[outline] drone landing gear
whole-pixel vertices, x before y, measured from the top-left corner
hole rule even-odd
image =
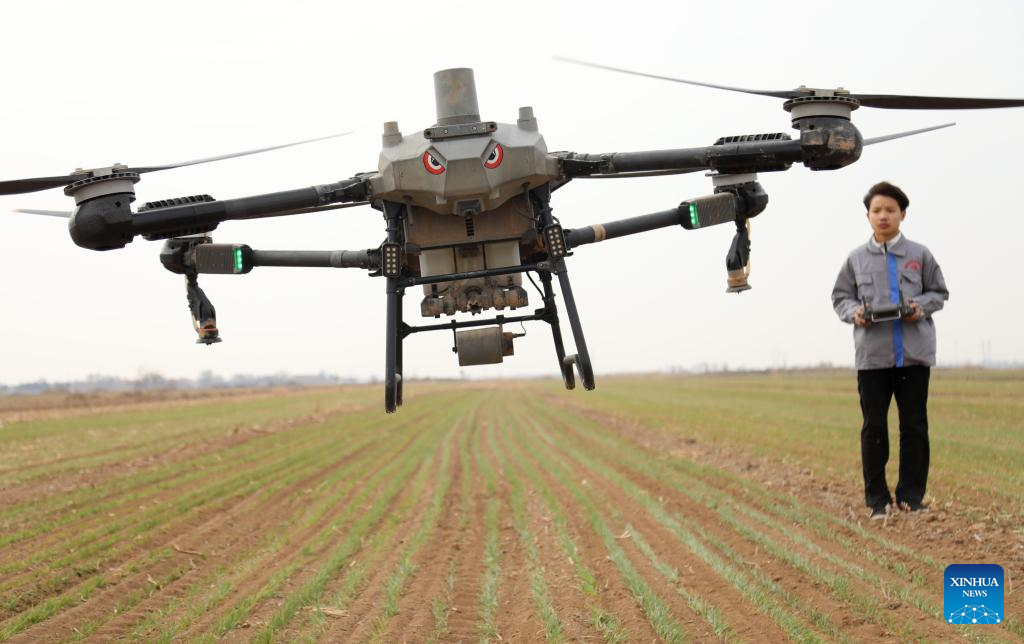
[[[574,369],[578,372],[585,389],[592,390],[596,387],[589,354],[567,275],[564,268],[559,275],[559,282],[566,305],[577,353],[567,355],[563,343],[557,308],[555,303],[550,272],[544,271],[539,272],[543,286],[544,296],[544,308],[536,312],[551,326],[553,340],[561,374],[565,388],[572,391],[576,385]]]
[[[554,218],[550,206],[550,186],[546,184],[531,191],[529,202],[538,221],[538,229],[550,254],[550,271],[541,271],[540,276],[544,286],[544,319],[551,325],[556,352],[565,387],[570,390],[575,388],[574,365],[586,390],[593,390],[595,386],[593,369],[568,275],[564,258],[569,248],[560,226]],[[565,353],[551,281],[551,273],[557,274],[577,353],[569,355]]]
[[[561,376],[567,389],[575,389],[577,375],[586,390],[595,389],[595,378],[564,260],[565,242],[552,217],[549,205],[550,190],[539,188],[531,192],[530,204],[539,214],[539,234],[556,228],[561,253],[549,255],[548,260],[535,263],[432,276],[401,276],[400,248],[405,244],[402,222],[407,205],[385,201],[383,207],[387,228],[387,240],[381,248],[381,272],[386,278],[387,309],[386,318],[385,411],[393,414],[402,403],[403,375],[402,345],[405,338],[414,333],[429,331],[451,331],[455,338],[453,350],[459,354],[460,364],[469,365],[500,363],[503,356],[512,355],[511,341],[519,335],[501,331],[503,324],[543,321],[550,324]],[[497,316],[487,320],[451,321],[447,323],[412,326],[402,321],[402,300],[406,288],[459,279],[487,278],[500,275],[531,272],[538,273],[543,286],[543,307],[535,310],[532,315]],[[557,275],[577,353],[566,355],[555,298],[552,275]],[[480,328],[477,332],[459,334],[460,329]]]
[[[591,361],[568,277],[563,265],[562,271],[558,274],[559,283],[565,302],[571,330],[577,353],[562,358],[564,378],[564,366],[568,363],[575,366],[585,389],[592,390],[596,387]]]
[[[401,304],[405,289],[411,280],[389,279],[386,318],[385,412],[393,413],[402,405],[403,379],[402,345],[406,337],[414,333],[429,331],[449,331],[455,334],[460,329],[485,327],[489,329],[500,328],[505,324],[530,321],[544,321],[550,325],[560,372],[566,389],[575,389],[577,377],[588,391],[595,388],[594,374],[568,277],[563,268],[558,277],[577,353],[566,355],[553,286],[552,272],[545,266],[531,266],[541,277],[544,308],[536,309],[532,315],[512,316],[499,315],[490,320],[456,321],[440,324],[412,326],[403,322]],[[470,358],[468,364],[485,364],[502,360],[485,360],[480,356],[494,348],[489,343],[464,347]],[[498,333],[498,342],[505,335],[509,342],[520,334]],[[456,350],[460,342],[456,334]]]
[[[384,213],[386,222],[387,242],[382,246],[381,269],[386,279],[387,304],[386,321],[385,411],[393,414],[402,403],[403,397],[403,373],[402,341],[408,333],[408,326],[402,322],[402,300],[405,288],[399,278],[399,247],[405,242],[402,230],[402,217],[407,205],[392,202],[384,202]]]
[[[389,290],[387,301],[387,323],[385,385],[385,409],[387,413],[393,413],[402,405],[403,397],[403,369],[402,344],[408,328],[402,320],[402,313],[401,306],[404,289],[398,288],[396,283],[394,291]],[[394,278],[387,278],[390,283]]]

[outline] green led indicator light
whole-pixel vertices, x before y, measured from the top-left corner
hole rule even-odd
[[[689,203],[689,210],[691,225],[695,228],[699,227],[700,223],[698,215],[697,207],[695,203]]]
[[[242,272],[243,268],[243,263],[242,248],[237,248],[233,250],[234,264],[234,271],[238,273]]]

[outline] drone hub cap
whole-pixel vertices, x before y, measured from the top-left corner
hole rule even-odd
[[[790,99],[785,102],[783,106],[785,110],[791,113],[794,124],[802,118],[825,116],[843,118],[849,120],[851,113],[859,107],[860,103],[856,99],[840,94],[838,90],[830,90],[824,91],[816,90],[814,94]]]
[[[89,172],[87,174],[83,172],[83,178],[65,187],[63,192],[68,196],[73,196],[76,201],[76,205],[95,198],[112,194],[128,193],[134,196],[134,190],[133,185],[140,180],[139,173],[118,171],[117,166],[105,173]]]

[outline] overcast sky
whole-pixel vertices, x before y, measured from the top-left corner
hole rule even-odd
[[[0,125],[0,180],[62,174],[81,166],[160,164],[353,130],[353,136],[252,157],[147,175],[136,187],[138,202],[202,193],[227,198],[330,182],[376,168],[382,122],[396,119],[405,132],[435,123],[432,72],[449,67],[474,67],[482,118],[513,123],[520,105],[533,105],[549,149],[597,152],[703,146],[724,135],[793,131],[780,100],[629,77],[554,62],[551,55],[565,55],[672,76],[762,89],[841,86],[864,93],[1024,97],[1024,5],[1017,2],[934,3],[606,2],[226,3],[181,1],[103,6],[86,3],[6,3],[0,11],[0,57],[4,62]],[[885,178],[904,188],[912,200],[903,232],[933,250],[953,294],[937,317],[940,363],[1024,360],[1019,259],[1024,241],[1020,170],[1024,136],[1024,109],[942,112],[861,109],[852,116],[866,138],[955,120],[958,127],[867,148],[858,164],[836,172],[812,172],[801,166],[759,176],[771,203],[753,225],[752,292],[726,295],[724,259],[733,231],[726,227],[694,232],[669,229],[582,248],[567,262],[597,374],[710,364],[753,367],[852,362],[852,330],[835,318],[828,296],[846,254],[870,235],[860,198],[871,184]],[[138,239],[123,250],[98,253],[74,246],[61,219],[12,213],[14,207],[70,209],[74,204],[58,190],[0,198],[0,382],[80,378],[94,372],[132,377],[145,370],[189,378],[208,368],[218,373],[327,371],[355,377],[383,376],[384,283],[359,270],[259,268],[247,276],[203,276],[200,282],[214,303],[224,343],[211,347],[195,345],[182,278],[164,270],[157,259],[160,243]],[[711,191],[710,179],[701,175],[573,183],[555,193],[554,210],[568,228],[669,208]],[[222,224],[213,238],[263,249],[375,248],[384,237],[379,212],[359,208],[310,215]],[[549,329],[535,322],[504,365],[472,368],[473,376],[557,373]],[[406,376],[459,374],[449,334],[414,335],[406,344]],[[405,297],[406,320],[417,320],[420,294]]]

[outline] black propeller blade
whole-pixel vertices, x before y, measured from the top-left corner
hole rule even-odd
[[[13,194],[29,193],[67,185],[83,177],[79,176],[65,175],[66,176],[43,177],[4,181],[0,181],[0,195]]]
[[[861,106],[888,109],[986,109],[1024,106],[1024,99],[1006,99],[959,97],[946,97],[844,93],[843,95],[857,100]],[[815,89],[803,88],[792,90],[767,91],[733,87],[652,74],[563,57],[555,57],[556,60],[589,67],[633,75],[743,93],[789,99],[815,95]]]
[[[130,172],[139,174],[176,168],[256,154],[343,136],[350,134],[350,132],[343,133],[261,148],[164,165],[146,166],[118,169],[121,172]],[[68,185],[87,176],[82,174],[0,181],[0,195],[29,193]]]
[[[875,94],[850,94],[859,101],[862,106],[886,109],[986,109],[1024,106],[1024,99],[1008,99],[956,97],[912,96]]]

